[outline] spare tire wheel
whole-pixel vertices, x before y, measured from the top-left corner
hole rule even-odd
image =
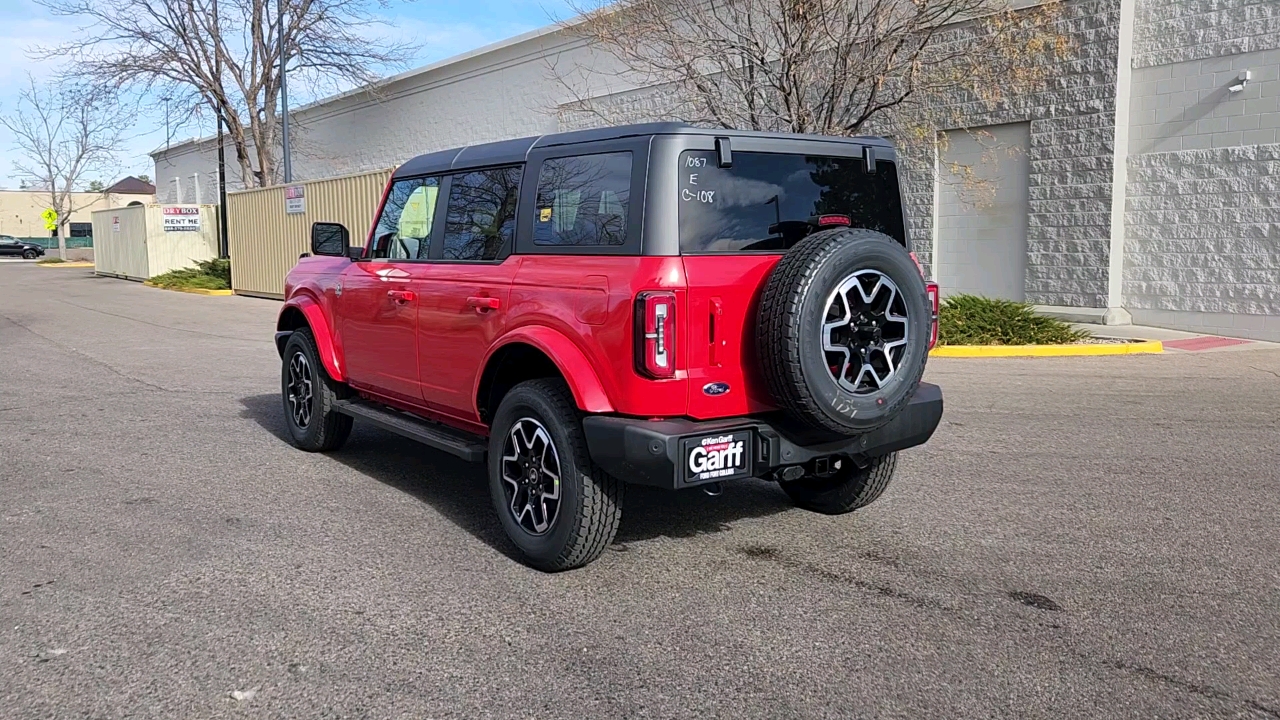
[[[813,233],[791,248],[771,273],[761,297],[757,341],[764,376],[774,400],[791,419],[820,432],[844,436],[864,433],[888,423],[911,400],[925,369],[932,318],[924,283],[917,265],[903,246],[885,234],[865,229],[841,228]]]

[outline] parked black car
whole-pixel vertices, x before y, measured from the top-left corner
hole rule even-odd
[[[45,250],[41,245],[33,243],[20,241],[12,236],[4,235],[0,235],[0,256],[18,256],[28,259],[32,259],[45,255]]]

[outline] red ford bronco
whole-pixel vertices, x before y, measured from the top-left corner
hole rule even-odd
[[[588,564],[610,544],[619,526],[625,483],[718,491],[721,482],[753,477],[776,481],[799,506],[825,513],[845,513],[869,504],[882,493],[894,472],[896,452],[925,442],[941,420],[940,388],[920,381],[935,336],[938,294],[909,252],[894,147],[877,138],[839,138],[700,129],[678,124],[651,124],[567,133],[474,146],[414,158],[393,172],[366,245],[354,248],[343,225],[315,223],[310,251],[289,274],[275,340],[282,358],[282,396],[290,434],[300,449],[328,452],[344,444],[356,418],[472,461],[487,462],[493,505],[509,537],[537,569],[560,570]]]

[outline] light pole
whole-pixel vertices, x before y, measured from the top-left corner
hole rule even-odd
[[[170,113],[169,108],[170,96],[166,95],[161,97],[161,99],[165,105],[166,138],[166,142],[165,146],[167,151],[170,146],[170,137],[171,133],[170,128]]]
[[[217,30],[217,42],[214,49],[215,55],[215,73],[219,96],[215,101],[217,122],[218,166],[219,220],[219,258],[229,258],[229,252],[227,218],[227,206],[225,172],[224,129],[224,119],[221,98],[222,93],[221,74],[221,59],[222,49],[220,41],[220,19],[217,0],[212,3],[214,26]]]
[[[284,183],[292,182],[291,158],[289,130],[289,119],[286,69],[288,56],[285,40],[285,0],[278,0],[279,17],[278,22],[278,41],[280,49],[281,100],[283,168]]]

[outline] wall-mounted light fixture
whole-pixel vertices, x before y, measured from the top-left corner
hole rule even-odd
[[[1234,93],[1242,91],[1251,78],[1251,72],[1247,69],[1241,71],[1235,80],[1228,87],[1229,92]]]

